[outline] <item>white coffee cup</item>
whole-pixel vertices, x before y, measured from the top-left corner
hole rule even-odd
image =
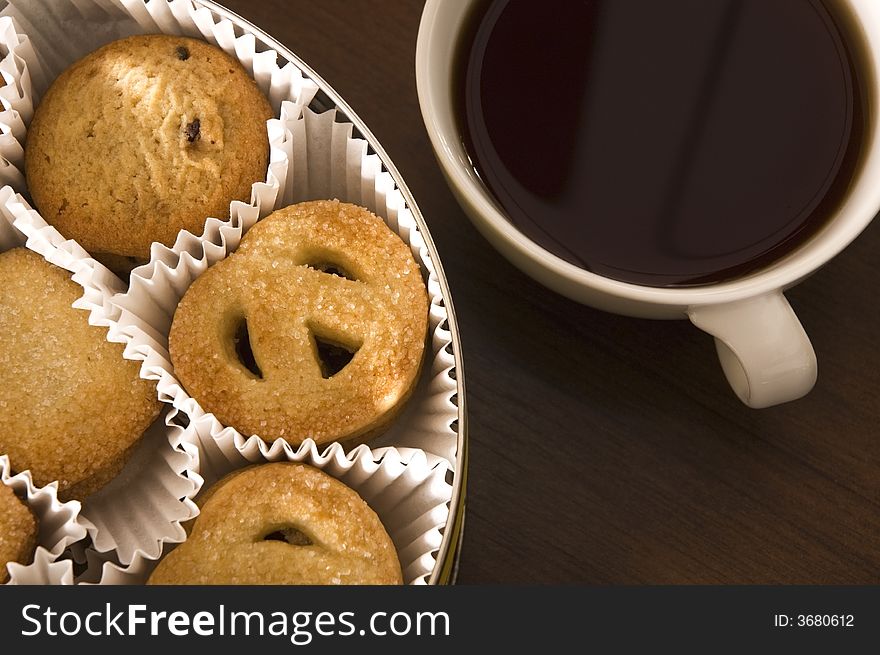
[[[454,61],[462,30],[477,0],[427,0],[421,19],[416,52],[416,74],[418,95],[426,128],[444,175],[460,204],[484,236],[516,266],[546,286],[577,301],[614,313],[658,319],[687,318],[696,326],[714,336],[721,365],[734,392],[750,407],[761,408],[800,398],[811,390],[818,374],[815,353],[802,326],[782,292],[801,281],[845,248],[870,222],[880,209],[880,100],[877,72],[880,68],[880,0],[834,0],[835,14],[848,21],[847,30],[865,81],[868,118],[863,140],[862,157],[850,189],[836,214],[813,237],[781,259],[757,271],[731,281],[690,288],[654,288],[617,281],[590,272],[561,259],[530,240],[507,219],[474,170],[463,145],[454,104]]]

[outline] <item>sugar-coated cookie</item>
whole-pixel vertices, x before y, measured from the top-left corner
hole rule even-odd
[[[30,250],[19,248],[0,254],[0,434],[0,453],[7,454],[15,471],[30,470],[37,487],[58,481],[60,498],[81,498],[103,486],[121,470],[129,453],[161,410],[154,383],[139,378],[139,362],[123,359],[123,345],[106,341],[107,328],[88,324],[89,311],[71,307],[83,294],[83,288],[71,279],[70,273],[51,264]]]
[[[188,289],[175,313],[168,343],[176,376],[201,407],[245,435],[257,434],[269,442],[281,437],[296,445],[309,437],[320,443],[355,439],[363,441],[381,432],[399,411],[415,386],[422,362],[428,319],[427,293],[419,269],[408,247],[377,217],[364,208],[336,201],[312,201],[280,209],[255,225],[242,240],[238,250],[203,273]]]
[[[307,585],[372,584],[402,584],[402,574],[394,545],[377,516],[354,490],[317,469],[303,464],[283,462],[254,466],[234,472],[210,488],[199,501],[201,510],[186,541],[162,560],[149,579],[148,584],[300,584]]]

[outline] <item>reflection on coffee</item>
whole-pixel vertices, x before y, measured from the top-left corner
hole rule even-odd
[[[662,287],[707,284],[746,274],[784,256],[822,228],[838,207],[857,168],[864,126],[863,92],[850,47],[828,6],[818,0],[512,0],[493,0],[479,10],[461,48],[459,88],[462,135],[476,169],[512,222],[526,235],[560,257],[600,275],[636,284]]]

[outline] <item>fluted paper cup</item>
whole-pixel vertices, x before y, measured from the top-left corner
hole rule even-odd
[[[86,530],[78,520],[81,504],[75,500],[62,502],[57,499],[57,482],[41,487],[36,487],[28,471],[16,474],[12,473],[8,457],[0,454],[0,483],[11,488],[33,513],[38,523],[37,545],[32,561],[27,563],[8,563],[9,580],[7,584],[29,585],[42,584],[73,584],[73,560],[61,557],[66,549],[86,537]]]
[[[307,440],[297,450],[280,444],[265,455],[251,460],[240,456],[232,460],[217,449],[212,437],[191,425],[193,436],[202,442],[204,471],[206,475],[205,491],[225,474],[253,464],[288,461],[311,465],[338,479],[356,491],[376,513],[395,545],[405,584],[426,584],[437,563],[437,553],[448,518],[451,486],[446,477],[450,466],[442,459],[430,464],[428,457],[420,450],[387,448],[374,450],[362,445],[347,453],[339,444],[333,444],[321,452],[312,440]],[[140,584],[145,582],[158,562],[140,558],[125,566],[114,560],[92,556],[84,580],[106,584]]]

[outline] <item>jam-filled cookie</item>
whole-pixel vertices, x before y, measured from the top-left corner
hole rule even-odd
[[[401,569],[393,543],[376,515],[354,490],[317,469],[303,464],[283,462],[253,466],[234,472],[210,488],[199,501],[201,511],[187,540],[162,560],[149,579],[148,584],[292,584],[315,585],[364,584],[402,584]]]
[[[129,453],[161,410],[154,383],[139,378],[139,363],[123,358],[123,345],[106,341],[106,327],[89,325],[89,312],[72,306],[83,294],[83,288],[71,279],[70,273],[51,264],[30,250],[19,248],[0,254],[0,366],[0,453],[8,454],[14,471],[30,470],[37,487],[58,481],[60,498],[83,497],[103,486],[121,470]]]
[[[399,411],[417,382],[426,338],[428,303],[422,275],[408,247],[377,217],[364,208],[335,201],[312,201],[281,209],[253,226],[236,251],[196,279],[184,296],[175,313],[168,343],[176,376],[203,409],[244,434],[256,434],[270,442],[280,437],[295,445],[310,437],[319,443],[355,439],[363,441],[381,432]]]
[[[28,507],[18,498],[10,487],[0,483],[0,584],[6,583],[8,579],[7,563],[13,562],[21,564],[29,564],[36,544],[37,526],[35,518]]]
[[[266,121],[273,116],[270,104],[240,63],[215,46],[196,39],[163,35],[140,35],[112,42],[75,63],[55,80],[37,108],[28,132],[26,151],[26,173],[29,189],[42,216],[65,236],[76,240],[87,250],[116,269],[128,269],[147,259],[153,240],[171,246],[182,228],[200,235],[207,216],[227,218],[231,200],[249,201],[253,183],[265,180],[269,148]]]

